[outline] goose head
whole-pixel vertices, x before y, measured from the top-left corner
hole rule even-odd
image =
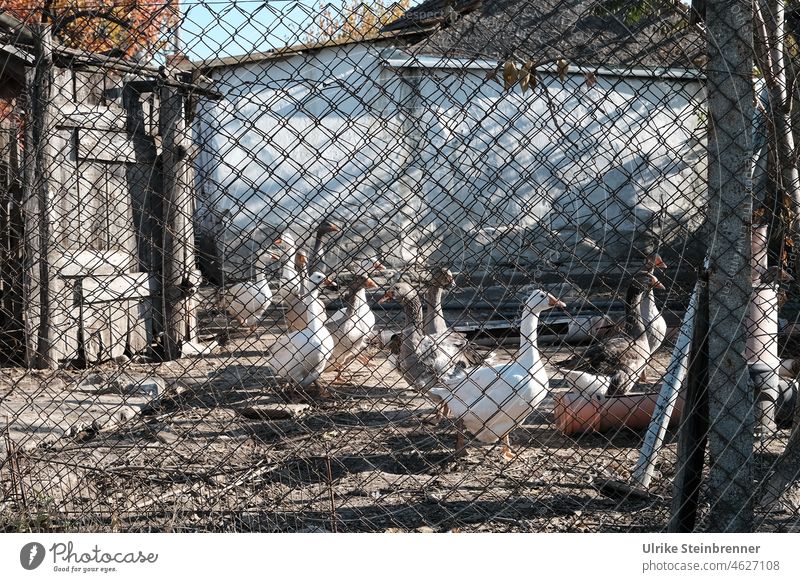
[[[448,268],[441,266],[436,266],[431,269],[431,277],[429,283],[432,287],[444,288],[455,287],[455,279],[453,273]]]
[[[372,279],[365,275],[359,275],[354,278],[348,285],[348,289],[350,292],[355,293],[362,289],[373,289],[377,288],[377,285]]]
[[[296,239],[292,234],[288,232],[283,232],[278,238],[273,241],[275,245],[285,249],[289,252],[296,247]]]
[[[308,258],[307,253],[303,250],[299,250],[295,255],[295,268],[299,271],[301,271],[307,267],[308,262]]]
[[[532,313],[539,313],[554,307],[566,308],[566,304],[544,290],[538,289],[532,292],[526,300],[524,304],[524,309]]]
[[[340,231],[340,227],[329,219],[325,217],[320,223],[317,227],[316,232],[317,236],[322,236]]]
[[[667,266],[658,253],[653,253],[645,258],[643,268],[643,270],[647,271],[651,271],[657,268],[663,270],[667,269]]]
[[[385,269],[385,266],[381,262],[376,259],[361,259],[356,265],[355,272],[360,273],[371,273],[375,271],[380,271]]]
[[[384,295],[379,301],[380,304],[392,300],[396,300],[403,304],[408,303],[418,298],[418,293],[410,284],[403,282],[398,282],[393,285],[386,291]]]
[[[652,289],[665,289],[664,285],[660,282],[656,276],[650,272],[644,271],[640,271],[633,276],[629,287],[629,291],[638,294],[646,293]]]
[[[316,289],[320,287],[325,287],[333,289],[338,289],[338,285],[333,281],[321,272],[316,271],[309,276],[308,280],[312,289]]]

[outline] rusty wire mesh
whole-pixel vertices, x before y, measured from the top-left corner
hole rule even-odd
[[[680,331],[696,287],[693,309],[707,314],[709,335],[730,338],[704,258],[715,235],[709,206],[709,98],[723,89],[706,83],[706,27],[700,15],[673,1],[507,0],[429,0],[420,4],[261,2],[104,3],[42,9],[41,3],[0,1],[0,365],[0,529],[110,531],[654,531],[667,530],[679,463],[677,428],[688,385],[716,365],[695,341],[689,358],[692,321]],[[713,419],[710,437],[735,442],[754,492],[759,491],[788,442],[797,401],[795,311],[790,284],[791,196],[775,162],[771,96],[755,78],[750,95],[760,103],[746,122],[751,173],[745,189],[756,233],[742,229],[735,250],[758,290],[752,294],[745,276],[732,346],[741,362],[732,381],[749,373],[768,388],[750,389],[745,418]],[[641,487],[635,470],[659,391],[670,376],[686,377],[647,487]],[[762,529],[796,528],[797,508],[780,516],[758,513],[749,526]],[[700,488],[698,529],[704,527],[714,501]],[[795,42],[795,15],[789,5],[785,38]],[[689,375],[668,373],[671,359],[689,365]],[[776,420],[752,436],[763,409]]]

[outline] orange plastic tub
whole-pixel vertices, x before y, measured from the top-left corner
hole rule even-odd
[[[621,396],[614,396],[601,400],[591,399],[578,392],[568,392],[554,396],[554,421],[557,428],[567,436],[589,432],[605,432],[622,428],[641,430],[648,428],[658,397],[658,392],[632,394]],[[668,426],[676,426],[679,422],[684,401],[680,394]]]

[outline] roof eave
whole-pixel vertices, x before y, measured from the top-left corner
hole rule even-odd
[[[361,39],[340,39],[317,43],[303,43],[279,48],[271,51],[257,52],[234,56],[201,60],[192,62],[194,69],[201,69],[205,70],[256,63],[264,61],[281,59],[327,48],[337,48],[357,44],[378,42],[402,38],[426,35],[434,31],[437,27],[430,27],[411,30],[405,30],[393,32],[382,32],[373,37]]]

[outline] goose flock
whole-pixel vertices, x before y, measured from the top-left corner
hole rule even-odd
[[[456,426],[456,455],[466,454],[466,436],[484,443],[502,442],[501,456],[508,461],[514,457],[509,436],[544,400],[549,392],[549,378],[537,344],[537,330],[540,316],[545,310],[567,307],[561,300],[544,290],[534,289],[523,303],[519,348],[511,363],[496,363],[494,352],[488,353],[469,342],[464,335],[447,327],[442,306],[443,293],[455,285],[455,277],[446,267],[432,267],[424,290],[402,280],[390,285],[378,302],[399,302],[405,319],[402,329],[385,345],[395,369],[411,388],[435,403],[436,421],[447,418]],[[270,347],[266,363],[275,373],[299,390],[315,386],[321,398],[329,394],[319,381],[323,372],[335,372],[333,383],[340,383],[353,360],[369,366],[367,348],[376,333],[376,319],[367,299],[367,291],[379,288],[371,276],[385,267],[374,257],[362,259],[351,265],[349,278],[342,281],[346,306],[328,316],[320,294],[321,287],[336,288],[324,255],[330,236],[340,230],[331,220],[324,220],[316,229],[313,249],[309,256],[290,233],[284,233],[274,242],[281,252],[267,255],[282,264],[278,289],[273,293],[262,274],[253,281],[237,283],[224,291],[225,309],[243,325],[253,329],[257,320],[273,302],[284,304],[287,331],[278,337]],[[566,380],[589,397],[601,399],[629,393],[637,381],[646,380],[645,367],[664,341],[667,325],[657,305],[652,291],[664,288],[653,271],[667,267],[658,255],[651,255],[631,278],[626,294],[624,326],[575,355],[556,363]]]

